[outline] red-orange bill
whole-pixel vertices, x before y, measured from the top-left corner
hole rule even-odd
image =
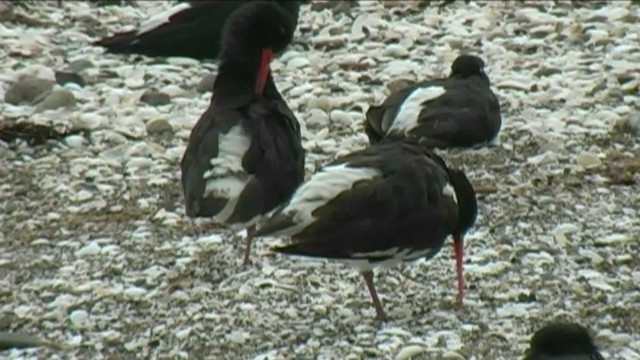
[[[270,69],[270,63],[273,58],[274,54],[270,48],[262,49],[260,64],[258,70],[258,76],[256,82],[255,90],[256,94],[261,94],[264,90],[269,73]]]

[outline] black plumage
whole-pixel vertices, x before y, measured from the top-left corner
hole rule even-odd
[[[370,147],[340,158],[325,166],[296,191],[288,203],[279,208],[267,222],[257,231],[256,236],[291,236],[291,244],[273,249],[281,253],[339,260],[357,268],[362,274],[371,294],[378,318],[387,318],[373,286],[373,268],[382,264],[391,265],[401,262],[433,257],[439,252],[448,236],[453,234],[457,261],[456,266],[459,290],[458,301],[462,302],[463,292],[462,267],[463,236],[476,220],[477,206],[474,190],[463,172],[448,168],[443,160],[430,150],[410,141],[384,141]]]
[[[365,129],[371,143],[376,143],[386,137],[398,139],[409,137],[418,139],[425,147],[436,148],[470,147],[492,141],[497,137],[502,123],[499,101],[490,88],[490,81],[484,70],[485,65],[482,59],[469,55],[461,55],[454,61],[448,78],[425,81],[394,92],[379,106],[371,106],[366,114]]]
[[[166,57],[175,56],[188,57],[200,60],[218,58],[220,50],[220,41],[224,24],[234,11],[256,1],[254,0],[239,0],[235,1],[215,0],[198,1],[194,0],[181,2],[165,12],[158,15],[141,25],[139,29],[115,34],[96,41],[93,45],[105,47],[108,52],[118,54],[136,54],[154,57]],[[294,26],[287,28],[287,37],[292,38],[297,22],[300,5],[300,1],[274,1],[288,13]]]
[[[281,51],[290,43],[292,20],[282,8],[271,2],[255,2],[236,11],[225,26],[219,68],[210,105],[192,130],[181,164],[183,189],[186,203],[186,214],[191,217],[212,217],[218,222],[239,228],[248,228],[248,240],[245,263],[249,260],[251,239],[254,226],[261,217],[286,201],[304,178],[304,152],[301,144],[300,129],[298,121],[279,93],[269,71],[269,62],[275,52]]]
[[[524,360],[605,360],[599,352],[592,339],[587,329],[578,324],[572,323],[555,322],[546,325],[538,330],[533,336],[530,342],[530,347],[526,352]]]

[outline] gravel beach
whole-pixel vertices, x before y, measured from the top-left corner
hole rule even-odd
[[[606,359],[640,360],[640,135],[640,7],[626,0],[575,7],[569,2],[459,2],[439,8],[436,3],[420,8],[420,2],[364,1],[349,10],[325,8],[319,4],[303,5],[294,44],[272,64],[274,79],[302,125],[308,176],[327,161],[368,145],[363,128],[364,113],[402,83],[447,75],[453,58],[464,52],[481,56],[503,110],[503,126],[498,147],[438,152],[451,164],[464,169],[478,192],[480,215],[466,238],[465,275],[467,286],[464,310],[455,310],[454,260],[450,241],[434,260],[376,271],[376,284],[391,321],[380,326],[359,273],[340,264],[279,256],[268,251],[277,239],[256,240],[250,268],[241,267],[243,246],[237,244],[243,233],[232,234],[204,220],[192,221],[185,216],[178,167],[191,129],[208,104],[214,65],[183,58],[156,59],[110,55],[88,43],[104,35],[134,27],[150,15],[168,8],[172,1],[139,2],[139,6],[98,6],[84,1],[38,1],[24,9],[0,4],[0,330],[34,334],[63,346],[63,350],[41,348],[0,353],[2,359],[392,359],[520,359],[534,330],[554,318],[575,321],[591,329]]]

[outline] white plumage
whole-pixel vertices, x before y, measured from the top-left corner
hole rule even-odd
[[[407,248],[400,250],[397,246],[383,251],[377,251],[366,253],[351,253],[352,259],[340,259],[338,261],[359,271],[360,272],[370,271],[378,267],[388,268],[403,262],[411,261],[421,259],[434,250],[429,248],[418,250]],[[381,261],[371,261],[369,257],[378,257],[376,256],[389,257]]]
[[[442,193],[443,195],[447,196],[452,197],[453,201],[457,204],[457,199],[455,191],[453,187],[448,183],[444,186]]]
[[[191,3],[185,2],[172,7],[169,9],[156,15],[151,17],[148,21],[143,24],[137,32],[137,35],[141,35],[145,33],[149,32],[165,24],[170,22],[170,18],[176,14],[191,8]],[[137,38],[133,43],[138,42]]]
[[[314,175],[294,193],[290,201],[282,211],[282,214],[292,216],[296,225],[282,230],[271,235],[276,236],[282,233],[293,234],[308,226],[316,220],[312,213],[317,209],[323,206],[343,192],[351,189],[356,182],[365,180],[369,180],[382,174],[378,169],[370,168],[355,168],[349,167],[345,164],[340,164],[326,167]]]
[[[220,134],[218,141],[218,156],[210,160],[211,168],[204,173],[203,177],[206,182],[204,197],[211,195],[230,199],[224,209],[213,218],[224,223],[232,214],[237,203],[238,199],[251,177],[246,174],[242,166],[242,158],[251,145],[251,140],[240,124],[229,130],[227,134]]]
[[[442,86],[430,86],[415,89],[404,101],[391,125],[387,131],[383,126],[382,130],[388,133],[395,132],[399,132],[406,135],[418,125],[418,118],[422,109],[424,102],[433,100],[441,96],[447,92]]]

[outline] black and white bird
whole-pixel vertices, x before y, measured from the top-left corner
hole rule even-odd
[[[378,319],[383,320],[387,318],[374,286],[373,269],[381,265],[389,266],[402,262],[431,258],[439,252],[448,236],[453,235],[458,286],[458,303],[462,302],[464,290],[462,269],[463,255],[463,236],[474,223],[477,215],[475,191],[463,172],[448,168],[444,161],[433,152],[416,143],[408,141],[384,141],[365,149],[342,157],[324,166],[295,192],[290,201],[278,209],[257,232],[255,236],[291,236],[290,245],[273,248],[279,253],[337,260],[354,267],[360,271],[369,290]]]
[[[279,93],[272,78],[269,66],[273,54],[284,50],[291,40],[292,28],[295,24],[286,10],[272,2],[254,2],[236,11],[228,20],[223,32],[220,62],[210,105],[192,130],[181,164],[183,190],[186,203],[186,214],[190,217],[211,217],[217,222],[228,225],[232,228],[247,228],[247,246],[245,256],[245,265],[249,262],[251,241],[255,225],[262,217],[287,200],[304,179],[304,153],[301,143],[300,128],[297,119]]]
[[[425,146],[432,148],[472,147],[482,144],[496,141],[502,123],[499,102],[490,87],[490,81],[484,70],[484,61],[478,57],[470,55],[462,55],[455,59],[451,67],[451,72],[448,78],[425,81],[394,92],[379,106],[371,106],[366,114],[365,131],[371,143],[376,143],[385,138],[417,138]]]
[[[533,336],[530,342],[530,347],[526,352],[524,360],[605,360],[594,343],[587,329],[578,324],[570,323],[555,322],[546,325],[538,330]]]
[[[108,52],[118,54],[136,54],[154,57],[169,57],[173,56],[188,57],[200,60],[218,58],[222,31],[225,22],[234,11],[256,1],[254,0],[238,0],[234,1],[224,0],[191,0],[180,2],[166,11],[152,17],[135,30],[118,33],[94,42],[93,45],[104,47]],[[288,1],[280,0],[275,2],[288,12],[294,25],[286,28],[288,32],[287,37],[291,39],[296,27],[300,5],[300,1]]]

